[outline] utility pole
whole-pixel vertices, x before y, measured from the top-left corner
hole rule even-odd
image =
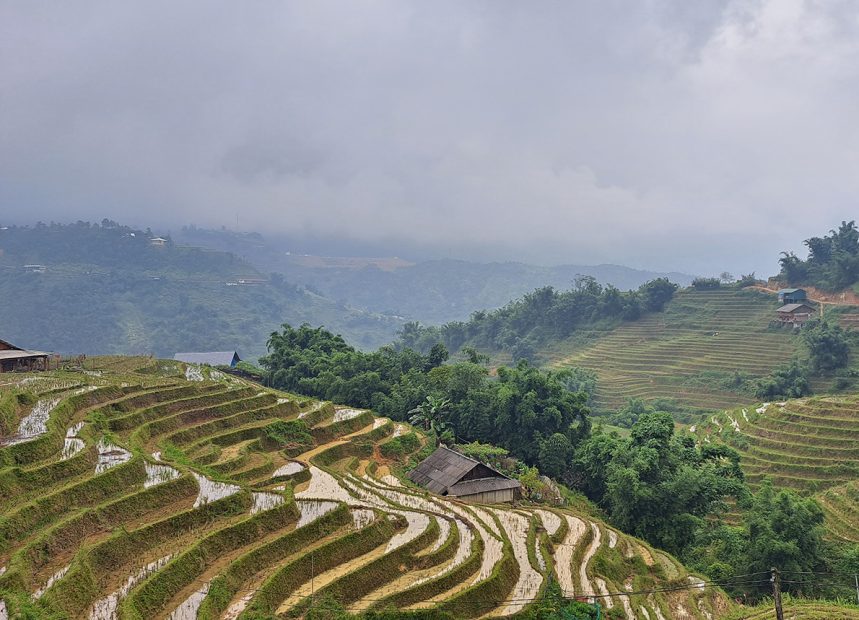
[[[772,566],[771,571],[771,580],[773,588],[773,593],[776,616],[776,620],[784,620],[781,595],[781,582],[780,573],[778,569]]]
[[[314,554],[315,553],[311,552],[311,590],[310,607],[313,608],[314,586]]]
[[[854,578],[856,587],[857,600],[857,604],[859,604],[859,574],[854,574]]]

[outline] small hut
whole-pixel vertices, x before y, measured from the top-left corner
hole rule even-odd
[[[777,319],[780,323],[799,327],[813,317],[816,310],[807,304],[799,303],[785,304],[777,310]]]
[[[412,481],[425,487],[432,492],[439,495],[454,497],[467,502],[476,503],[496,503],[511,502],[521,497],[521,484],[486,465],[443,446],[441,446],[408,474]]]
[[[50,354],[45,352],[28,350],[16,346],[6,341],[0,340],[0,372],[18,372],[43,371],[49,369],[49,360]]]
[[[807,294],[805,290],[800,288],[786,288],[778,290],[778,299],[781,304],[797,304],[804,303],[807,299]]]

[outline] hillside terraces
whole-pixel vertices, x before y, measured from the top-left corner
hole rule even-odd
[[[739,405],[749,400],[721,384],[737,371],[755,378],[769,374],[773,368],[788,361],[797,349],[797,340],[789,331],[768,330],[776,305],[772,296],[754,292],[724,289],[712,291],[683,290],[677,293],[664,312],[648,315],[637,321],[627,322],[607,332],[577,335],[574,339],[558,344],[543,354],[540,361],[554,367],[577,366],[593,370],[598,375],[598,390],[595,401],[599,409],[612,410],[619,408],[630,398],[653,399],[673,399],[686,408],[704,411],[710,411]]]
[[[93,374],[74,373],[41,375],[38,381],[16,380],[16,390],[50,381],[64,382],[49,397],[58,399],[38,435],[0,449],[0,568],[0,617],[28,609],[36,617],[51,615],[94,619],[154,619],[291,617],[301,615],[317,597],[333,597],[353,611],[376,609],[446,610],[462,618],[511,616],[545,594],[550,573],[568,596],[596,596],[627,618],[720,618],[730,604],[717,589],[691,587],[687,572],[671,558],[584,515],[549,507],[472,506],[428,495],[391,475],[417,450],[429,449],[424,438],[405,426],[369,414],[265,390],[234,378],[168,363],[112,362]],[[76,453],[63,457],[69,439],[80,441]],[[659,590],[627,596],[621,592]]]
[[[783,603],[784,617],[793,620],[859,620],[859,609],[855,606],[813,601],[796,600],[784,596]],[[772,603],[768,602],[755,609],[742,609],[726,618],[726,620],[776,620],[776,615]]]
[[[859,396],[807,398],[724,411],[712,415],[707,422],[690,428],[701,442],[721,441],[736,448],[741,453],[741,465],[753,489],[767,476],[775,485],[790,488],[805,494],[814,494],[826,513],[825,526],[831,537],[859,543],[859,427]]]
[[[694,428],[701,441],[722,440],[738,449],[742,456],[741,464],[751,485],[758,484],[763,477],[770,477],[774,484],[807,492],[821,491],[859,478],[859,398],[820,397],[794,400],[778,403],[765,403],[757,407],[741,408],[714,414],[707,423]]]

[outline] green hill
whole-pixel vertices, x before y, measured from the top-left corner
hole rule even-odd
[[[744,407],[713,414],[706,423],[691,427],[700,442],[726,442],[741,453],[741,465],[751,486],[756,487],[766,476],[776,485],[793,489],[801,493],[815,496],[826,514],[825,526],[832,537],[852,542],[859,542],[859,396],[854,395],[847,397],[818,397]]]
[[[28,348],[70,353],[129,354],[151,353],[168,357],[179,351],[238,350],[243,357],[253,359],[265,353],[264,342],[283,322],[324,324],[360,347],[372,348],[390,341],[401,322],[391,317],[360,311],[284,281],[281,277],[262,274],[233,254],[175,245],[169,238],[162,247],[151,244],[152,233],[105,222],[102,226],[85,223],[0,229],[0,297],[12,301],[0,322],[2,338]]]
[[[94,359],[88,371],[0,376],[0,388],[19,405],[5,408],[7,422],[19,422],[17,431],[3,436],[0,452],[0,609],[29,617],[152,618],[259,618],[288,617],[305,612],[312,601],[336,600],[351,611],[388,608],[449,612],[453,617],[510,616],[523,611],[559,587],[569,596],[598,595],[609,618],[721,618],[735,607],[718,588],[703,586],[671,557],[617,531],[583,511],[524,503],[518,507],[470,505],[428,495],[393,474],[431,447],[409,427],[360,411],[269,390],[208,369],[143,358]]]
[[[774,296],[752,291],[725,288],[711,291],[683,290],[678,292],[662,313],[649,314],[636,321],[625,322],[612,329],[577,333],[574,337],[550,347],[539,355],[539,362],[554,367],[577,366],[593,370],[599,379],[595,401],[598,409],[611,410],[619,408],[630,398],[674,400],[681,408],[697,411],[711,411],[749,402],[749,396],[738,393],[734,387],[735,373],[743,380],[767,375],[777,366],[790,360],[800,350],[799,338],[788,330],[773,330],[768,327],[777,306]]]

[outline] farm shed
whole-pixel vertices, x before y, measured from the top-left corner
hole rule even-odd
[[[778,290],[778,299],[781,304],[797,304],[805,302],[807,298],[806,290],[799,288],[787,288]]]
[[[236,351],[225,351],[223,352],[192,352],[178,353],[174,355],[174,360],[192,364],[215,366],[228,366],[234,369],[241,360]]]
[[[438,495],[455,497],[466,502],[483,503],[494,503],[511,502],[521,497],[521,484],[486,465],[443,446],[441,446],[409,473],[409,479]]]
[[[0,372],[33,371],[40,371],[47,370],[49,366],[49,353],[38,351],[34,351],[23,349],[5,341],[0,340]]]
[[[808,305],[800,303],[785,304],[777,310],[777,315],[778,321],[784,324],[800,325],[809,320],[815,312],[815,309]]]

